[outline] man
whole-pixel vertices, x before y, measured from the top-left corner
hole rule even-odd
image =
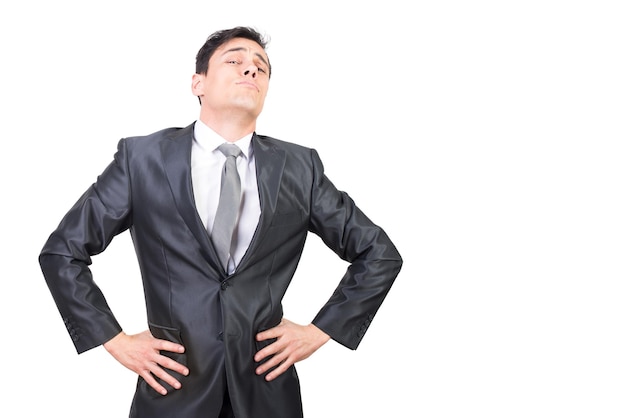
[[[308,357],[331,338],[355,350],[401,269],[402,259],[383,229],[372,223],[345,193],[337,190],[324,174],[322,163],[314,150],[258,134],[254,130],[268,90],[271,69],[264,38],[252,28],[238,27],[213,33],[197,54],[191,89],[200,100],[200,119],[185,128],[170,128],[146,136],[121,139],[113,161],[69,211],[44,246],[39,259],[42,271],[79,354],[101,344],[122,364],[139,375],[130,417],[177,417],[296,418],[302,416],[300,388],[294,364]],[[102,252],[116,235],[129,229],[136,249],[144,287],[149,329],[137,335],[125,335],[88,270],[92,255]],[[315,233],[341,258],[351,263],[337,289],[310,324],[302,326],[283,318],[281,301],[293,276],[309,231]],[[234,179],[222,180],[222,170],[237,177],[236,208],[223,212],[220,195]],[[228,223],[220,217],[231,215],[237,222],[234,232],[216,232]],[[224,143],[235,144],[235,156],[229,158],[218,149]],[[228,243],[221,243],[220,235],[228,236]],[[237,167],[224,165],[227,160]]]

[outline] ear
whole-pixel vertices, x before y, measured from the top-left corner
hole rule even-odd
[[[204,80],[205,76],[195,73],[197,74],[193,74],[192,79],[191,90],[194,95],[199,97],[203,95],[203,88]]]

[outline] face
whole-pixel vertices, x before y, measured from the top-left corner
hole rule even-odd
[[[235,38],[218,48],[210,58],[206,75],[194,74],[192,81],[192,92],[201,99],[202,112],[217,114],[221,112],[245,112],[251,117],[256,118],[262,110],[269,85],[269,60],[263,48],[255,42],[244,38]]]

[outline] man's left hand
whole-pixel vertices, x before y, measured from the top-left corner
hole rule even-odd
[[[313,324],[310,324],[305,326],[296,324],[284,318],[283,317],[279,325],[259,333],[256,336],[257,341],[262,341],[275,338],[277,340],[256,353],[254,360],[257,362],[267,359],[268,360],[256,368],[256,373],[260,375],[275,367],[277,367],[265,376],[266,381],[271,381],[286,371],[290,367],[297,362],[306,359],[328,341],[330,337]]]

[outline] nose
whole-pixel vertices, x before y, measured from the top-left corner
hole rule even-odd
[[[253,64],[251,64],[245,69],[243,74],[246,76],[251,76],[252,78],[256,78],[258,71],[257,67]]]

